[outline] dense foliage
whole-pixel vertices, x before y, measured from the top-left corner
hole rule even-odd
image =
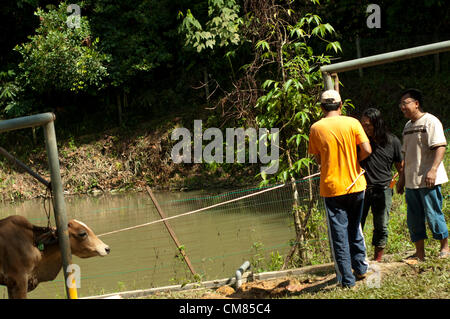
[[[280,167],[277,175],[261,177],[267,181],[271,178],[283,181],[310,173],[311,161],[305,156],[309,126],[321,116],[317,102],[322,83],[319,66],[343,59],[356,58],[355,40],[360,38],[363,56],[447,39],[450,32],[450,9],[445,0],[397,1],[378,1],[381,11],[381,29],[368,29],[366,8],[372,1],[336,0],[140,0],[136,1],[84,0],[77,3],[80,8],[80,27],[70,27],[66,21],[71,14],[68,1],[15,0],[6,2],[0,14],[0,30],[4,35],[0,40],[0,111],[3,119],[46,111],[55,111],[67,135],[97,132],[114,125],[126,125],[143,119],[191,113],[207,121],[206,127],[280,127]],[[349,108],[349,112],[358,113],[360,109],[370,105],[380,107],[394,125],[402,116],[391,109],[397,92],[406,86],[425,86],[434,112],[443,119],[444,125],[448,123],[448,111],[437,105],[449,100],[439,87],[448,80],[448,55],[441,54],[441,59],[434,57],[391,65],[366,72],[364,79],[351,72],[342,76],[344,98],[352,98],[355,109]],[[370,88],[371,84],[383,86],[382,92]],[[395,74],[395,82],[390,79],[390,74]]]
[[[56,112],[56,126],[59,142],[65,139],[67,146],[60,149],[66,188],[76,193],[109,189],[131,189],[144,185],[170,187],[174,184],[180,189],[217,187],[234,180],[263,183],[288,182],[313,173],[318,168],[307,153],[309,128],[321,115],[318,98],[323,86],[320,69],[322,65],[450,39],[450,7],[446,0],[392,1],[378,0],[380,28],[371,28],[368,23],[370,0],[140,0],[132,1],[92,0],[69,1],[45,0],[9,0],[3,2],[0,13],[0,99],[0,118],[4,119],[48,111]],[[408,86],[424,90],[426,110],[438,116],[446,128],[450,126],[448,89],[450,56],[446,53],[340,74],[341,94],[345,102],[345,111],[356,117],[366,107],[379,107],[393,133],[400,135],[405,121],[397,106],[400,92]],[[214,126],[225,133],[227,128],[267,128],[266,134],[258,138],[259,146],[279,140],[279,159],[271,160],[277,173],[267,174],[256,164],[250,164],[249,146],[246,151],[247,163],[228,163],[173,164],[168,155],[173,144],[169,137],[173,129],[182,126],[192,129],[194,120],[203,120],[203,131]],[[295,199],[293,213],[296,237],[286,263],[298,248],[299,265],[307,263],[309,258],[305,243],[324,232],[316,226],[318,196],[309,183],[307,194],[300,194],[295,183],[291,183]],[[34,167],[45,166],[43,146],[32,149],[37,144],[36,129],[20,133],[23,138],[0,134],[0,145],[22,154]],[[9,190],[8,198],[22,198],[33,191],[28,183],[0,170],[3,189]],[[74,16],[74,4],[81,11]],[[269,133],[271,128],[279,128],[276,133]]]
[[[18,65],[18,76],[16,80],[21,91],[41,95],[59,92],[67,93],[72,92],[76,93],[90,89],[99,89],[105,86],[105,79],[108,75],[106,67],[108,56],[99,52],[98,48],[99,38],[92,39],[89,23],[86,17],[80,17],[79,26],[69,27],[67,23],[66,4],[62,3],[59,7],[47,12],[39,8],[35,14],[40,18],[40,24],[34,35],[29,37],[29,42],[17,46],[13,49],[20,53],[22,60]],[[22,104],[19,96],[6,106],[5,110],[7,114],[22,115],[32,111]]]

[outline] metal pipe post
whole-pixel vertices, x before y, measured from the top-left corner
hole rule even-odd
[[[361,51],[360,40],[359,35],[356,35],[356,41],[355,39],[357,53],[357,57],[358,59],[362,57]],[[363,75],[363,71],[362,68],[360,68],[358,69],[359,73],[359,75],[362,79]]]
[[[333,81],[329,73],[326,72],[322,72],[322,75],[324,80],[325,90],[333,90],[334,88]]]
[[[44,125],[44,134],[47,153],[51,176],[51,185],[54,198],[54,204],[53,202],[55,220],[58,232],[59,244],[61,250],[62,256],[63,269],[65,280],[67,299],[76,299],[76,288],[69,287],[68,282],[69,275],[68,270],[69,265],[71,265],[72,259],[68,229],[68,223],[64,198],[63,191],[57,147],[56,137],[53,120]]]
[[[4,132],[14,130],[45,125],[46,124],[55,120],[55,115],[49,112],[48,113],[44,113],[28,116],[11,119],[0,121],[0,132]]]
[[[3,148],[1,146],[0,149],[0,154],[4,156],[5,158],[18,167],[22,169],[36,179],[47,187],[49,188],[50,186],[50,182],[49,182],[39,175],[21,161],[17,159]]]
[[[446,51],[450,51],[450,39],[449,41],[445,41],[422,46],[415,47],[407,49],[390,52],[352,60],[329,65],[323,66],[320,69],[323,74],[337,72],[343,72],[357,69],[372,66],[394,62],[422,56],[434,54]]]

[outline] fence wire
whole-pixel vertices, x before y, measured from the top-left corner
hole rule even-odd
[[[262,269],[274,269],[282,264],[284,255],[289,251],[296,236],[293,224],[292,209],[295,201],[293,184],[289,183],[276,189],[277,185],[262,187],[253,187],[223,192],[208,191],[192,193],[154,193],[166,216],[173,216],[197,209],[206,207],[272,188],[273,190],[192,215],[171,220],[169,222],[196,270],[203,280],[208,280],[232,277],[239,266],[247,259]],[[144,289],[148,288],[189,282],[194,280],[163,224],[159,223],[151,226],[103,237],[101,239],[111,247],[111,254],[103,258],[81,259],[75,256],[72,261],[81,267],[81,285],[79,297],[123,290]],[[67,197],[66,202],[69,218],[76,218],[88,224],[97,234],[160,219],[149,196],[145,193],[97,197]],[[298,191],[298,205],[308,210],[308,203],[314,203],[314,216],[311,220],[319,220],[319,224],[325,225],[322,202],[318,196],[318,177],[308,181],[299,181],[294,184]],[[40,284],[36,290],[30,294],[30,298],[52,298],[65,296],[63,275],[61,274],[52,282]],[[24,203],[15,208],[4,211],[2,215],[8,216],[15,213],[33,210],[37,213],[27,216],[33,223],[38,224],[45,222],[40,212]],[[313,237],[311,242],[326,241],[326,237],[320,238]]]
[[[267,270],[276,269],[290,250],[296,237],[293,219],[293,207],[296,203],[300,212],[313,211],[306,230],[309,236],[303,244],[307,247],[307,258],[316,262],[329,262],[330,258],[323,201],[319,196],[319,177],[307,181],[297,181],[294,185],[289,183],[275,190],[276,185],[261,187],[252,187],[222,192],[211,190],[200,192],[155,193],[157,200],[168,217],[221,203],[270,188],[274,190],[195,214],[169,221],[201,279],[206,280],[232,277],[243,261],[248,260],[256,267]],[[104,258],[81,259],[74,256],[73,262],[81,266],[81,285],[79,297],[127,290],[142,289],[194,281],[188,269],[180,257],[178,251],[163,224],[159,223],[151,226],[102,238],[111,248],[111,254]],[[93,228],[97,234],[156,220],[160,218],[147,193],[94,197],[66,197],[68,217],[80,219]],[[5,207],[0,213],[0,218],[15,214],[25,215],[33,224],[42,225],[46,223],[41,201],[27,201]],[[29,294],[30,298],[65,298],[64,279],[61,273],[55,281],[40,284],[36,290]],[[2,285],[0,289],[0,297],[7,297],[6,290]],[[446,129],[445,134],[448,142],[450,136],[450,130]],[[295,201],[295,188],[299,194]],[[445,158],[447,171],[449,160]],[[448,199],[448,191],[443,195]]]

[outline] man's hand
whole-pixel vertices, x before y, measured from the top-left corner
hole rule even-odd
[[[429,170],[426,176],[425,181],[426,187],[431,188],[433,188],[435,185],[436,177],[437,173],[437,169],[432,168],[432,169]]]
[[[431,188],[433,188],[435,185],[437,170],[440,164],[443,160],[445,154],[446,146],[444,145],[439,145],[433,149],[434,153],[434,158],[433,163],[431,167],[426,176],[425,181],[426,187]]]
[[[405,181],[404,178],[400,178],[396,185],[396,190],[398,194],[403,194],[404,192]]]
[[[399,174],[399,179],[396,185],[396,190],[398,194],[402,194],[404,193],[405,181],[404,165],[404,161],[402,161],[400,165],[397,167]]]
[[[360,144],[359,143],[358,161],[361,161],[365,159],[372,153],[372,149],[370,143],[371,142],[365,142]]]

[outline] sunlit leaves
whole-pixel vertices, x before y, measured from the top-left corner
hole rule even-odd
[[[281,52],[276,50],[277,44],[263,39],[256,43],[255,48],[264,52],[261,58],[268,56],[277,57],[277,65],[280,69],[280,77],[273,77],[265,80],[261,86],[265,93],[258,100],[255,107],[261,111],[256,120],[260,127],[280,127],[280,143],[282,148],[279,169],[276,179],[282,182],[288,181],[290,177],[298,178],[308,171],[313,162],[307,154],[309,128],[321,115],[318,99],[318,95],[323,85],[322,75],[319,66],[330,63],[330,56],[323,54],[315,54],[310,41],[324,41],[327,45],[326,50],[342,51],[338,41],[330,41],[326,38],[335,36],[335,29],[328,23],[324,23],[319,16],[312,14],[306,14],[293,24],[278,25],[274,30],[287,30],[290,38],[284,38]],[[293,11],[286,10],[287,15],[292,15]],[[283,37],[282,31],[279,32],[278,39]],[[264,180],[272,178],[268,176],[262,176]]]
[[[328,50],[332,49],[337,53],[342,51],[342,49],[339,42],[335,41],[336,42],[331,42],[327,45],[326,50]]]
[[[243,19],[238,15],[240,7],[235,0],[208,0],[208,15],[211,19],[206,22],[204,26],[197,20],[188,8],[180,26],[179,31],[185,34],[186,41],[184,46],[195,48],[198,53],[208,49],[213,50],[216,46],[221,47],[225,47],[231,45],[238,45],[241,41],[241,37],[239,33],[239,28],[243,23]],[[180,12],[179,17],[184,16]]]
[[[16,46],[15,50],[21,54],[23,60],[19,64],[20,73],[18,79],[23,85],[38,93],[50,92],[54,90],[78,92],[93,88],[101,88],[104,84],[104,80],[108,75],[106,64],[109,59],[107,55],[101,53],[98,48],[99,44],[99,38],[92,38],[89,23],[86,17],[81,16],[81,26],[77,28],[70,28],[67,24],[67,3],[61,3],[59,8],[46,11],[38,9],[35,14],[40,17],[40,25],[36,30],[36,34],[29,37],[30,41]]]
[[[261,49],[266,51],[270,51],[270,48],[268,43],[266,42],[268,41],[260,40],[256,45],[256,49],[262,48]]]

